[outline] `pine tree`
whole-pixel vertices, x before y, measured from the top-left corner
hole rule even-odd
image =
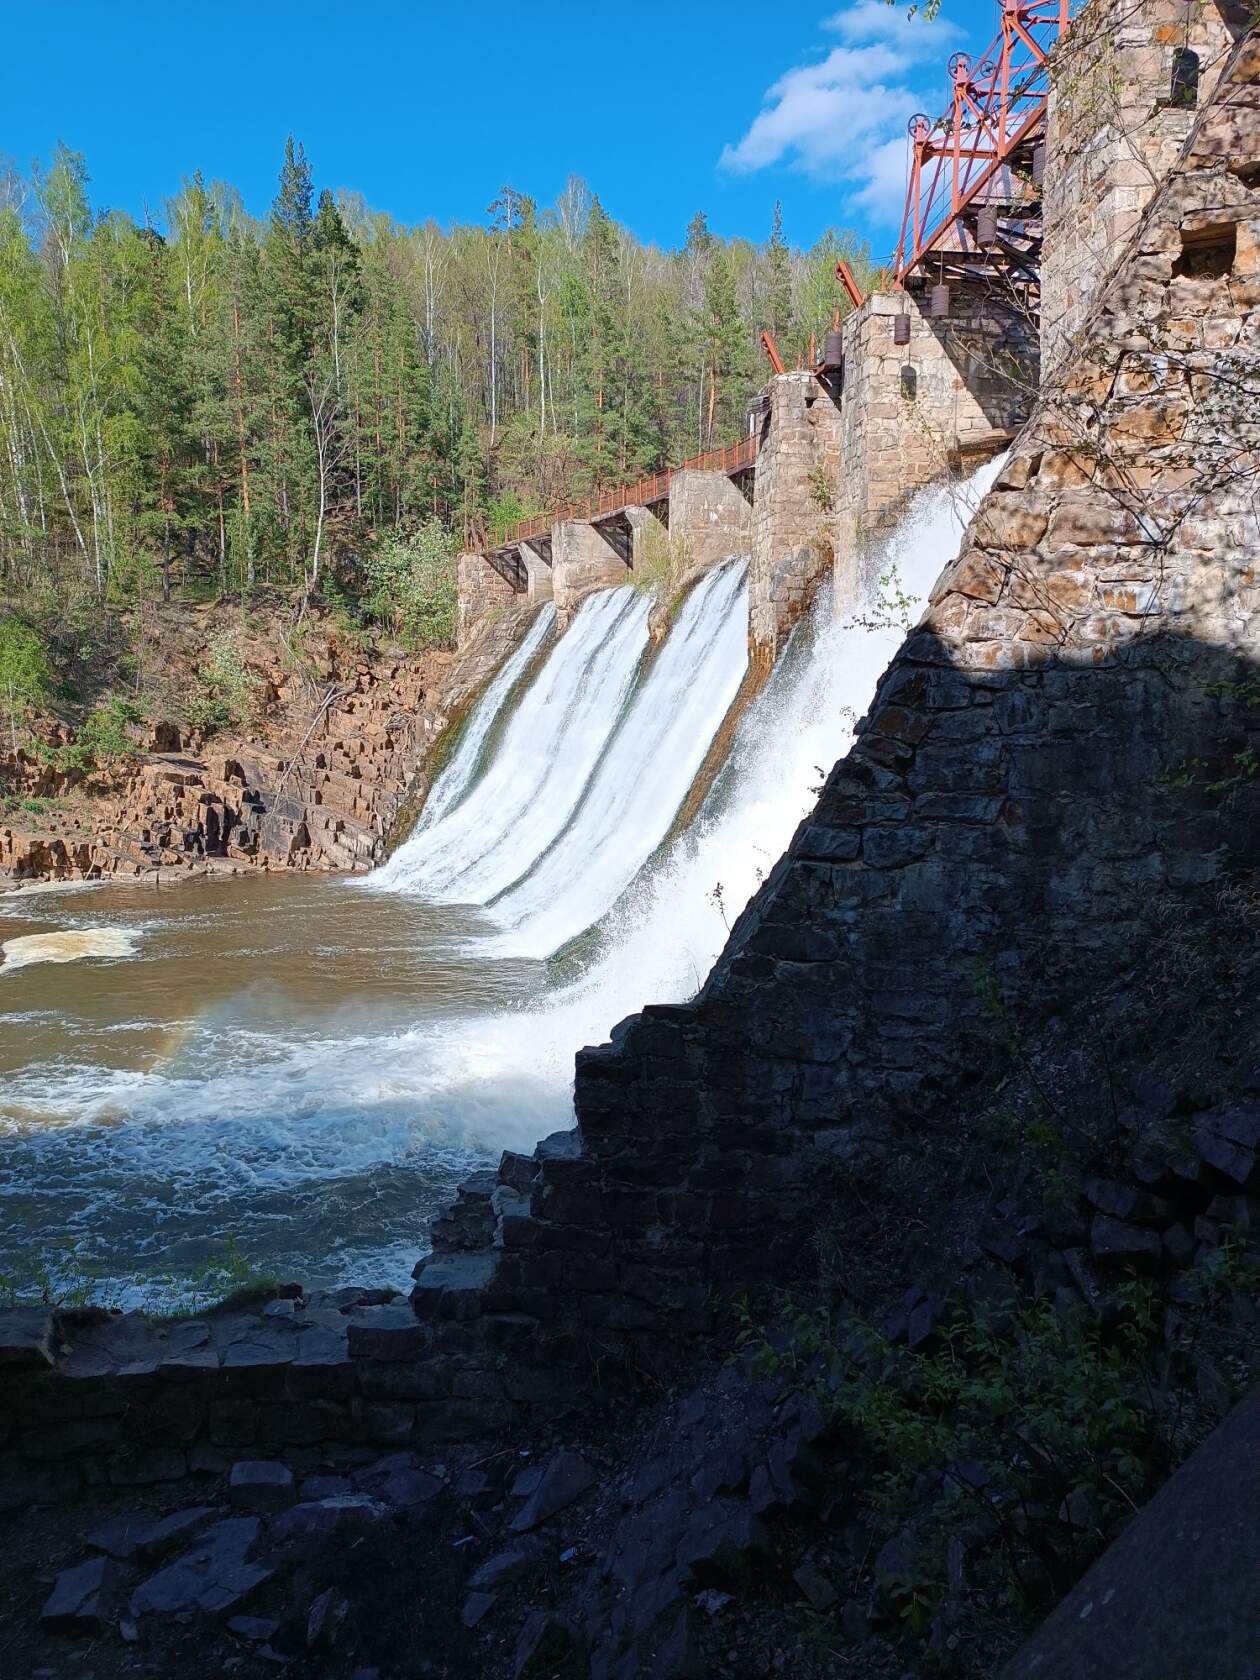
[[[791,266],[790,255],[783,234],[782,205],[777,200],[774,206],[771,237],[766,252],[767,279],[766,296],[766,325],[782,352],[786,355],[795,350],[795,319],[793,305]]]

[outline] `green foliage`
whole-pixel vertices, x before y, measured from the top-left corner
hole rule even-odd
[[[129,727],[141,722],[143,715],[135,705],[116,696],[104,706],[92,712],[79,729],[73,742],[57,751],[57,762],[63,768],[85,768],[89,766],[107,766],[136,755],[138,750],[128,732]]]
[[[629,580],[634,587],[656,595],[661,599],[669,600],[677,590],[679,582],[691,563],[690,549],[683,539],[656,525],[650,525],[645,534]],[[675,606],[671,602],[671,618]]]
[[[240,641],[228,631],[218,631],[211,637],[198,671],[198,686],[188,704],[188,715],[191,721],[209,732],[242,724],[252,716],[258,701],[259,682],[246,666]]]
[[[1163,1342],[1165,1304],[1153,1282],[1135,1279],[1116,1288],[1108,1318],[1036,1298],[958,1308],[940,1324],[928,1352],[895,1344],[858,1316],[838,1316],[825,1306],[788,1297],[779,1306],[773,1330],[743,1302],[738,1345],[752,1355],[756,1372],[781,1387],[816,1394],[846,1442],[844,1457],[878,1532],[891,1535],[911,1524],[916,1539],[903,1572],[891,1571],[880,1590],[912,1631],[921,1632],[946,1593],[946,1541],[964,1531],[994,1562],[999,1582],[1025,1606],[1066,1589],[1195,1442],[1185,1397],[1168,1393]],[[1223,1248],[1178,1285],[1182,1362],[1215,1326],[1223,1325],[1244,1281],[1237,1256]]]
[[[397,634],[420,648],[453,646],[457,617],[457,565],[454,541],[437,520],[428,520],[410,532],[386,532],[368,549],[363,561],[368,587],[365,604],[373,617]]]
[[[819,509],[825,513],[833,512],[834,504],[833,490],[825,470],[821,467],[816,467],[810,470],[809,477],[810,493]]]
[[[85,159],[61,146],[30,183],[31,218],[0,207],[0,587],[12,600],[40,594],[107,618],[112,608],[176,594],[203,600],[322,588],[335,556],[370,552],[373,538],[435,520],[462,540],[464,527],[554,507],[733,439],[742,432],[745,402],[766,375],[756,337],[769,324],[793,357],[843,303],[833,269],[842,249],[865,284],[872,274],[868,253],[848,235],[830,234],[808,253],[788,247],[778,214],[767,244],[719,240],[698,213],[675,251],[640,245],[578,180],[548,209],[505,187],[480,225],[401,227],[354,196],[321,191],[300,142],[287,140],[271,215],[255,222],[232,190],[193,174],[164,209],[163,232],[93,208]],[[334,581],[346,601],[375,589],[374,579],[341,567]]]
[[[52,674],[41,639],[30,627],[10,613],[0,620],[0,699],[7,713],[12,749],[16,754],[18,731],[31,709],[46,697],[52,681]]]

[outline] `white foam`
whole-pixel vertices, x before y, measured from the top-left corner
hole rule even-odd
[[[587,600],[522,700],[487,769],[463,799],[431,828],[419,828],[366,883],[371,889],[411,891],[437,902],[483,904],[519,878],[548,848],[570,819],[617,723],[648,642],[649,598],[630,587],[599,592]]]
[[[489,907],[504,932],[488,944],[492,952],[545,959],[600,920],[664,839],[738,690],[747,665],[747,597],[744,562],[736,562],[709,574],[691,594],[649,673],[617,729],[571,823],[533,869]]]
[[[504,664],[470,714],[456,750],[426,800],[415,833],[431,829],[439,819],[459,804],[477,775],[487,739],[514,687],[555,626],[555,608],[551,602],[545,604],[519,646]]]
[[[91,958],[124,958],[132,955],[136,946],[136,934],[132,931],[113,928],[94,928],[35,934],[16,937],[0,944],[4,959],[0,966],[0,975],[34,964],[45,963],[66,963]]]
[[[107,884],[101,880],[50,880],[46,881],[23,882],[0,893],[0,902],[15,899],[25,899],[52,894],[70,894],[92,890]]]
[[[202,1021],[190,1030],[177,1057],[146,1070],[110,1070],[85,1062],[46,1063],[6,1082],[7,1130],[22,1137],[0,1196],[51,1198],[80,1229],[117,1216],[119,1202],[142,1209],[147,1236],[184,1209],[207,1210],[222,1226],[257,1230],[260,1219],[284,1219],[284,1198],[308,1186],[363,1180],[392,1166],[422,1176],[506,1146],[526,1149],[547,1132],[572,1123],[573,1057],[580,1045],[603,1041],[617,1020],[650,1001],[680,1001],[696,993],[726,940],[728,925],[782,852],[871,697],[879,674],[905,633],[899,624],[871,630],[871,611],[797,639],[738,731],[730,759],[691,832],[639,873],[600,926],[601,953],[584,975],[516,1010],[434,1015],[407,1031],[268,1031]],[[534,685],[550,698],[530,711],[534,748],[545,731],[548,750],[503,756],[531,698],[525,696],[494,757],[463,800],[430,830],[430,839],[477,805],[487,821],[496,809],[559,795],[554,778],[561,704],[583,714],[602,743],[612,739],[616,719],[582,687],[598,648],[617,637],[627,691],[643,642],[646,601],[620,590],[587,603],[592,635],[559,643]],[[919,604],[954,551],[967,512],[998,468],[972,479],[965,498],[939,490],[922,494],[887,553],[903,593]],[[591,753],[585,725],[571,736],[575,752]],[[390,1230],[390,1241],[405,1242],[410,1220]],[[601,818],[601,850],[616,838]],[[565,795],[580,807],[585,782]],[[510,785],[514,761],[527,788]]]

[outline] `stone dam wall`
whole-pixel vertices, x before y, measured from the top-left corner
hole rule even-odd
[[[72,1320],[11,1332],[3,1430],[14,1471],[40,1460],[39,1433],[60,1404],[75,1425],[113,1416],[99,1438],[70,1433],[59,1459],[107,1476],[133,1426],[113,1379],[182,1392],[188,1441],[213,1440],[218,1406],[244,1399],[256,1438],[273,1441],[288,1409],[335,1440],[356,1429],[414,1442],[495,1431],[511,1418],[549,1419],[577,1397],[677,1365],[734,1291],[798,1272],[829,1172],[892,1146],[963,1098],[994,1056],[994,1007],[1009,1024],[1039,1018],[1129,968],[1159,920],[1185,913],[1252,862],[1260,789],[1256,779],[1260,521],[1253,490],[1260,457],[1260,38],[1237,44],[1167,174],[1093,301],[1068,370],[1039,401],[922,619],[884,675],[866,718],[694,1003],[645,1008],[577,1057],[576,1127],[470,1181],[437,1224],[410,1303],[295,1305],[292,1346],[239,1326],[157,1359],[149,1342],[120,1367],[73,1363],[91,1325]],[[355,1313],[386,1313],[387,1338],[353,1331]],[[317,1313],[350,1317],[343,1336]]]
[[[1241,44],[1098,300],[1068,378],[1037,408],[920,623],[886,673],[851,751],[831,772],[817,807],[736,927],[724,955],[693,1005],[648,1008],[577,1058],[577,1133],[547,1142],[530,1162],[508,1155],[495,1183],[472,1186],[462,1202],[462,1244],[421,1267],[415,1310],[450,1342],[513,1334],[520,1358],[546,1374],[577,1355],[640,1366],[711,1327],[720,1297],[796,1267],[827,1162],[861,1159],[957,1096],[992,1058],[994,998],[1012,1018],[1044,1013],[1126,968],[1168,906],[1214,890],[1250,858],[1258,791],[1246,769],[1260,723],[1246,699],[1257,657],[1259,518],[1253,496],[1260,426],[1256,346],[1260,334],[1260,41]]]

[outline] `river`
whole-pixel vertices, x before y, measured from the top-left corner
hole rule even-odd
[[[694,996],[741,908],[786,846],[905,631],[905,599],[911,615],[954,550],[965,518],[997,469],[990,466],[960,489],[924,493],[873,568],[867,608],[841,623],[821,603],[737,728],[726,762],[687,833],[670,839],[671,827],[745,672],[746,588],[742,561],[716,569],[690,596],[662,648],[648,648],[646,596],[630,587],[593,596],[557,642],[545,608],[528,648],[475,709],[415,831],[384,868],[365,878],[269,875],[103,884],[0,895],[0,1279],[29,1291],[47,1273],[54,1285],[120,1304],[170,1304],[196,1293],[229,1250],[273,1278],[402,1286],[426,1247],[427,1221],[467,1171],[572,1123],[572,1056],[642,1004]]]

